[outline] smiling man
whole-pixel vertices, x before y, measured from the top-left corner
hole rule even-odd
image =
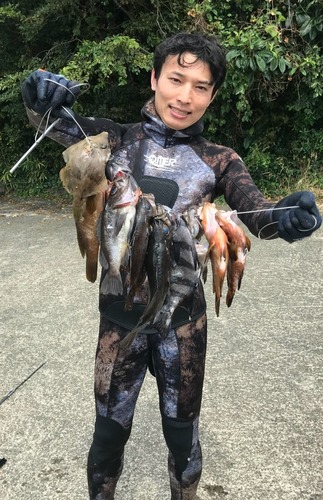
[[[240,217],[254,235],[263,238],[281,237],[289,242],[311,235],[322,223],[312,192],[294,193],[279,202],[279,208],[288,207],[285,210],[272,211],[275,206],[263,197],[255,185],[239,155],[230,148],[212,143],[203,138],[203,116],[225,78],[226,62],[224,53],[216,39],[197,34],[180,33],[165,40],[156,47],[151,82],[154,95],[142,108],[142,122],[123,126],[106,118],[87,118],[74,116],[88,136],[105,131],[109,133],[112,154],[107,167],[107,176],[116,163],[127,166],[143,189],[149,185],[149,191],[154,193],[157,201],[170,207],[178,214],[205,201],[213,201],[222,194],[231,208],[240,212],[251,212]],[[144,287],[136,298],[132,315],[124,311],[123,305],[127,292],[125,279],[124,297],[107,295],[100,291],[100,328],[95,367],[95,387],[96,419],[93,440],[88,459],[89,498],[99,500],[112,500],[123,466],[124,447],[130,435],[136,401],[148,367],[156,376],[163,430],[169,453],[168,465],[172,500],[191,500],[195,499],[202,468],[202,456],[199,438],[199,418],[202,396],[206,348],[207,319],[203,286],[200,281],[188,306],[181,309],[180,320],[175,311],[169,334],[164,339],[155,331],[143,331],[125,351],[118,348],[120,340],[124,339],[136,322],[148,297],[148,287]],[[37,127],[45,113],[52,108],[52,115],[63,118],[49,136],[66,147],[82,139],[82,132],[61,106],[71,107],[78,92],[75,84],[62,76],[37,70],[23,83],[22,92],[30,121]],[[107,271],[102,270],[102,281]],[[289,207],[297,204],[297,209]]]

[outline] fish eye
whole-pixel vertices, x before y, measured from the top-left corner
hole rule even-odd
[[[169,233],[169,229],[166,225],[165,227],[164,225],[163,230],[164,235],[166,235],[166,237]]]
[[[144,206],[145,210],[149,211],[151,207],[151,205],[147,203],[146,202]]]
[[[113,185],[110,191],[110,195],[112,196],[116,194],[118,190],[116,186],[114,185]]]

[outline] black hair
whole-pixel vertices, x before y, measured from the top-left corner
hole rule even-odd
[[[163,65],[167,57],[171,55],[178,55],[177,61],[180,66],[184,66],[183,55],[186,51],[196,56],[196,60],[200,60],[209,64],[212,77],[212,84],[214,84],[213,95],[223,83],[226,75],[226,59],[224,50],[218,41],[216,37],[195,33],[178,33],[162,41],[155,49],[153,66],[155,71],[155,78],[159,78]]]

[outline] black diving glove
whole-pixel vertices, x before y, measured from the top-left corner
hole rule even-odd
[[[300,192],[296,192],[280,200],[275,206],[275,208],[280,208],[294,206],[300,207],[283,210],[273,210],[273,220],[278,223],[277,226],[278,236],[291,243],[292,242],[309,236],[321,226],[322,219],[315,201],[314,193],[307,191],[302,191]]]
[[[63,75],[58,75],[42,70],[35,70],[23,83],[21,89],[24,102],[27,107],[39,114],[44,115],[51,107],[53,116],[69,120],[72,119],[69,113],[74,114],[70,109],[80,92],[80,88],[77,82],[66,79]],[[68,108],[67,113],[62,107]]]

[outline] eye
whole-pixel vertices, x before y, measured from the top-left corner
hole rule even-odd
[[[181,82],[178,78],[172,77],[170,77],[170,81],[172,81],[174,83],[181,83]]]
[[[117,193],[118,189],[115,185],[113,185],[110,191],[110,196],[113,196]]]
[[[206,92],[208,90],[207,87],[203,86],[197,86],[196,89],[201,91]]]

